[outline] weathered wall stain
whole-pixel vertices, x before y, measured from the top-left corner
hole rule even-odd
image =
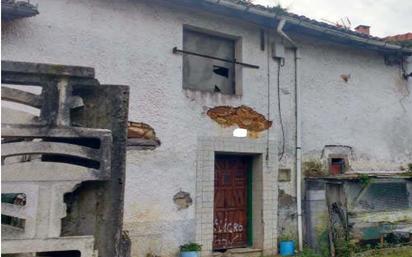
[[[188,192],[180,191],[174,195],[173,199],[178,208],[178,210],[185,209],[192,205],[193,201],[189,193]]]
[[[280,237],[290,237],[295,238],[296,232],[296,224],[295,226],[297,216],[296,205],[296,197],[286,193],[284,190],[278,190],[278,232]]]
[[[347,83],[348,83],[348,82],[351,78],[351,74],[341,74],[340,76],[343,81]]]
[[[207,115],[212,119],[219,124],[224,127],[228,127],[236,125],[241,128],[246,129],[250,132],[260,132],[266,130],[272,126],[272,121],[267,120],[264,115],[257,112],[250,107],[242,105],[238,107],[224,106],[217,106],[208,110]]]
[[[296,201],[296,197],[294,197],[284,192],[286,191],[283,190],[279,190],[279,206],[285,208],[294,208],[295,206]]]

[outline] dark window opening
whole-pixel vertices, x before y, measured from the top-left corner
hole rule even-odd
[[[229,69],[227,68],[215,65],[213,65],[213,72],[218,75],[228,78],[229,76]]]
[[[81,256],[81,252],[77,250],[73,250],[69,251],[64,251],[48,252],[44,252],[36,253],[36,256],[40,256],[55,257],[79,257]]]
[[[8,225],[19,229],[23,229],[24,231],[25,223],[25,219],[23,219],[7,215],[3,215],[2,213],[1,218],[1,224],[4,225]]]
[[[330,174],[335,175],[343,174],[346,168],[346,162],[344,158],[331,158],[330,160],[330,164],[329,171],[330,169]]]
[[[98,161],[84,158],[75,156],[70,156],[55,154],[43,154],[40,159],[44,162],[53,162],[64,163],[82,166],[89,168],[98,169],[100,168],[100,162]]]
[[[1,202],[19,206],[25,206],[26,204],[26,194],[22,193],[2,193],[1,196]],[[2,214],[1,217],[1,224],[7,225],[20,229],[24,229],[25,224],[25,220],[17,217]]]
[[[392,247],[402,245],[406,245],[410,242],[410,238],[409,233],[398,233],[400,232],[385,233],[385,231],[382,231],[378,234],[380,234],[380,238],[371,239],[367,240],[361,240],[359,243],[360,251],[364,250],[368,250],[372,248],[378,248],[383,247],[381,246]]]
[[[183,88],[195,90],[226,94],[235,94],[235,63],[227,62],[210,58],[193,55],[185,54],[183,56]],[[192,29],[184,29],[183,34],[183,50],[203,55],[229,60],[235,60],[235,40],[233,39],[191,30]]]
[[[291,169],[279,169],[278,178],[279,182],[286,182],[291,181]]]
[[[398,183],[394,182],[392,183],[374,183],[369,186],[366,191],[359,200],[356,207],[366,211],[387,211],[400,210],[409,208],[408,191],[405,183]]]
[[[26,194],[22,193],[2,193],[1,196],[1,202],[3,203],[7,203],[20,206],[25,206],[26,204]]]

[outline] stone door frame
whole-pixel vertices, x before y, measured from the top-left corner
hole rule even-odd
[[[228,137],[202,137],[198,139],[195,207],[196,205],[196,242],[202,245],[202,256],[211,256],[213,253],[213,239],[214,191],[215,153],[223,154],[227,153],[232,154],[253,156],[253,182],[252,186],[253,194],[253,248],[262,249],[264,255],[272,255],[276,253],[277,249],[277,204],[278,192],[277,175],[278,171],[277,156],[277,148],[274,140],[256,139]]]

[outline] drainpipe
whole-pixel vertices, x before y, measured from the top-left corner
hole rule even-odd
[[[299,68],[300,54],[299,49],[297,45],[283,30],[284,25],[286,24],[286,20],[282,19],[279,23],[277,27],[277,33],[286,40],[292,45],[294,50],[295,72],[295,85],[296,117],[296,187],[297,207],[298,227],[297,225],[298,233],[298,241],[299,251],[303,251],[303,236],[302,213],[302,196],[302,187],[301,183],[302,177],[302,163],[301,140],[301,104],[299,80]]]

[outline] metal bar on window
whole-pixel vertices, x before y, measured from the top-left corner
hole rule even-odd
[[[229,63],[237,64],[242,66],[250,68],[259,69],[259,66],[245,63],[240,62],[236,61],[236,59],[231,60],[229,59],[225,59],[213,56],[196,53],[194,52],[177,49],[177,47],[174,47],[173,49],[173,53],[175,54],[180,53],[184,54],[193,55],[201,57],[206,58],[217,60]]]

